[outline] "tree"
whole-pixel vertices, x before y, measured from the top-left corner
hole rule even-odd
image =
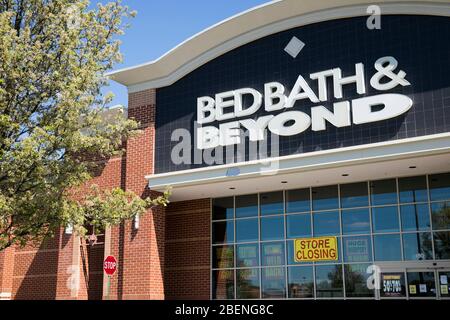
[[[81,235],[86,232],[85,225],[89,223],[98,229],[142,213],[150,206],[168,204],[169,191],[156,199],[141,199],[133,193],[119,189],[109,190],[92,189],[90,193],[80,198],[73,197],[73,191],[87,183],[98,165],[98,161],[121,153],[124,140],[137,132],[137,123],[118,114],[107,121],[102,116],[112,97],[101,93],[101,88],[108,83],[105,73],[121,60],[118,37],[127,26],[123,20],[135,15],[118,0],[90,9],[88,0],[0,0],[0,250],[15,244],[25,245],[28,241],[41,241],[44,237],[51,236],[59,226],[72,225]]]

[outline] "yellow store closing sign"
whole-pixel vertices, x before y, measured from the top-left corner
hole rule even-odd
[[[310,262],[317,261],[338,260],[337,237],[316,237],[314,238],[307,238],[295,239],[295,246],[294,244],[295,255],[294,256],[295,262]]]

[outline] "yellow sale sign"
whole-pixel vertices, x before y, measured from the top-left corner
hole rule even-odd
[[[295,239],[294,251],[294,258],[296,262],[306,262],[319,261],[334,260],[338,260],[337,237],[316,237],[314,238],[307,238]]]

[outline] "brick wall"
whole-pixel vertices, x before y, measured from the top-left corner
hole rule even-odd
[[[201,199],[199,200],[186,201],[171,203],[166,209],[166,250],[165,275],[166,299],[210,299],[210,199]]]
[[[165,217],[163,208],[156,208],[150,210],[140,218],[139,229],[135,229],[132,221],[126,221],[119,226],[112,228],[109,252],[118,259],[118,271],[112,278],[110,293],[110,299],[164,299],[164,285],[163,280],[164,264]],[[122,188],[132,191],[144,198],[148,196],[155,197],[157,193],[148,191],[146,175],[153,173],[153,159],[155,126],[155,90],[147,90],[129,95],[128,117],[140,122],[141,134],[128,140],[126,144],[126,154],[122,162]]]

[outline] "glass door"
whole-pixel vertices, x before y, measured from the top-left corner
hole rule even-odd
[[[436,270],[407,270],[406,274],[407,278],[407,284],[406,288],[408,291],[408,295],[410,299],[420,298],[421,299],[435,299],[438,297],[436,287]]]
[[[439,295],[441,299],[450,299],[449,288],[450,272],[450,270],[445,270],[443,271],[439,270],[438,272],[437,270],[438,276],[438,280],[437,278]]]

